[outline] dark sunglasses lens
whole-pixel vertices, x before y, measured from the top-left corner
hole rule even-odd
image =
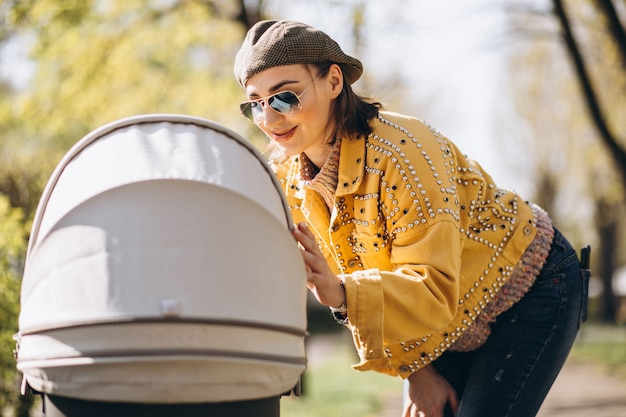
[[[273,96],[268,99],[268,104],[276,111],[283,114],[290,114],[294,108],[300,108],[300,102],[296,94],[288,91],[279,93]]]
[[[258,103],[252,102],[245,102],[240,104],[240,111],[244,116],[252,121],[254,121],[253,111],[253,107],[259,106],[258,105]]]
[[[269,106],[275,111],[282,114],[290,114],[295,110],[299,109],[301,105],[298,96],[292,92],[286,91],[273,95],[266,99]],[[258,119],[262,119],[262,103],[258,101],[248,101],[240,104],[240,111],[245,117],[254,122]]]

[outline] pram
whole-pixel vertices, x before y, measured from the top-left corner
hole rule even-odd
[[[22,287],[17,356],[17,365],[28,388],[43,394],[47,416],[92,415],[211,416],[232,415],[278,416],[278,398],[295,387],[306,366],[304,340],[306,332],[306,272],[296,243],[289,231],[292,219],[276,178],[253,146],[229,129],[205,119],[178,115],[146,115],[128,118],[103,126],[84,137],[67,153],[49,179],[36,213],[29,242]]]

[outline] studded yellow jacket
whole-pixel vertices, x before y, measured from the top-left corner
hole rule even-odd
[[[462,155],[455,145],[440,133],[420,120],[382,111],[372,122],[373,132],[368,138],[342,140],[340,149],[337,190],[332,211],[318,193],[310,189],[300,178],[300,160],[294,157],[274,167],[282,185],[296,222],[306,221],[314,232],[328,262],[345,280],[349,325],[360,360],[355,369],[376,371],[405,378],[415,371],[433,361],[455,342],[504,283],[536,233],[536,218],[530,205],[513,192],[498,188],[478,164]]]

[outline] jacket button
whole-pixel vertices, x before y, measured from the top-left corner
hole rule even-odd
[[[348,261],[348,266],[351,268],[355,267],[357,263],[358,262],[354,259],[352,259]]]
[[[409,366],[407,365],[403,365],[401,366],[400,366],[399,370],[404,373],[406,372],[410,372],[411,370]]]
[[[525,235],[530,235],[531,233],[531,228],[529,226],[525,226],[527,227],[524,227],[523,231]]]
[[[336,232],[340,229],[340,225],[335,223],[335,224],[332,225],[331,232]]]

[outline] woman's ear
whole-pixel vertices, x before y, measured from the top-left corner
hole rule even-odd
[[[339,96],[342,91],[343,87],[343,74],[340,66],[336,64],[333,64],[329,67],[327,79],[330,84],[331,88],[331,98],[333,99]]]

